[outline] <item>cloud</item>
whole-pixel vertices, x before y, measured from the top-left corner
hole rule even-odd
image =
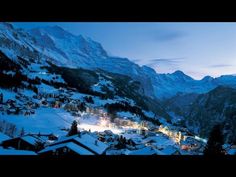
[[[148,61],[155,62],[163,62],[171,63],[175,62],[173,63],[180,62],[185,58],[181,57],[183,58],[164,58],[152,59]]]
[[[162,42],[175,40],[186,36],[187,34],[186,32],[174,30],[159,29],[159,30],[154,31],[152,37],[155,41],[160,41]]]
[[[172,65],[176,66],[185,59],[183,58],[159,58],[157,59],[153,59],[149,60],[149,62],[145,65],[152,67],[159,65],[164,65],[162,64],[166,65],[170,65],[174,66]]]
[[[135,63],[142,61],[141,59],[132,59],[131,61]]]
[[[230,67],[234,65],[224,64],[217,64],[215,65],[211,65],[208,67],[215,68],[219,68],[226,67]]]

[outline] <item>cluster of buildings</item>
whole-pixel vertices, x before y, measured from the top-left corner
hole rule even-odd
[[[98,138],[93,136],[88,132],[80,132],[82,133],[71,136],[66,137],[62,137],[59,139],[55,135],[51,134],[39,135],[41,134],[30,134],[24,135],[20,137],[12,138],[1,141],[0,152],[1,155],[1,151],[5,152],[6,154],[10,153],[11,154],[13,150],[15,153],[24,151],[26,153],[24,155],[32,155],[34,154],[44,156],[68,156],[73,155],[71,156],[78,155],[100,155],[105,154],[105,152],[108,147],[108,145],[97,139]]]
[[[158,131],[166,135],[176,142],[176,143],[180,144],[180,142],[185,140],[186,138],[186,136],[183,132],[179,131],[175,130],[177,129],[172,129],[167,126],[160,125],[157,131]]]
[[[22,114],[26,116],[30,115],[35,113],[35,109],[39,108],[40,107],[44,107],[61,108],[61,107],[75,115],[81,108],[86,109],[85,104],[85,103],[77,99],[73,99],[70,97],[73,93],[73,91],[67,90],[65,92],[65,90],[61,88],[59,89],[54,91],[46,92],[41,92],[36,95],[31,96],[27,96],[19,92],[18,91],[14,99],[8,99],[8,100],[4,102],[3,99],[4,95],[0,92],[0,112],[10,114]]]
[[[203,152],[203,151],[205,147],[206,143],[202,142],[194,137],[195,136],[189,136],[187,132],[181,131],[176,130],[178,129],[172,129],[166,126],[160,125],[158,131],[168,136],[169,137],[180,146],[180,149],[184,151],[182,152],[193,152],[198,154]]]
[[[17,115],[19,114],[28,115],[36,113],[33,111],[39,107],[39,104],[34,102],[28,97],[19,93],[15,96],[17,100],[13,99],[9,99],[5,102],[0,103],[0,113],[1,111],[3,115],[4,113],[9,114],[13,114]]]

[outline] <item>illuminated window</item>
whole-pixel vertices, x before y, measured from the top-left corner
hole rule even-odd
[[[63,152],[66,153],[67,152],[67,148],[65,148],[67,147],[63,148]]]

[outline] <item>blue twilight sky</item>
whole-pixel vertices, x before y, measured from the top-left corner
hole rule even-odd
[[[126,57],[140,65],[147,65],[155,69],[157,73],[170,73],[176,70],[180,70],[196,79],[200,79],[205,76],[208,75],[215,77],[226,74],[236,74],[236,23],[190,23],[170,22],[166,23],[160,22],[143,23],[125,22],[114,23],[110,22],[71,22],[61,23],[43,22],[37,23],[30,22],[13,23],[14,27],[26,28],[26,29],[43,26],[49,26],[58,25],[76,35],[80,34],[91,38],[96,41],[101,43],[106,51],[111,55],[114,56]]]

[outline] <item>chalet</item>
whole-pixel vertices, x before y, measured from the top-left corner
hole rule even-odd
[[[7,114],[19,114],[21,110],[22,109],[18,106],[13,106],[15,107],[11,107],[7,109]]]
[[[40,102],[41,105],[44,106],[49,106],[49,105],[46,99],[43,98]]]
[[[95,155],[95,154],[88,150],[72,142],[66,142],[68,143],[63,143],[51,146],[49,146],[42,150],[38,152],[40,154],[38,155],[47,156],[67,156],[84,155]]]
[[[8,99],[6,103],[8,107],[8,108],[12,108],[16,107],[16,101],[14,100]]]
[[[78,112],[79,110],[79,106],[77,105],[81,104],[74,101],[71,101],[71,102],[65,105],[64,108],[65,110],[69,111],[73,111]]]
[[[68,143],[73,143],[87,150],[96,155],[100,155],[105,154],[105,152],[108,147],[108,145],[100,141],[96,138],[92,136],[87,133],[81,133],[80,135],[76,135],[68,137],[64,137],[53,143],[48,146],[53,146]]]
[[[60,108],[61,106],[61,105],[60,101],[56,101],[52,103],[52,107],[55,108]]]
[[[102,141],[103,142],[114,142],[116,137],[118,140],[118,135],[112,133],[112,131],[108,130],[103,131],[105,132],[100,132],[96,135],[98,136],[98,140]]]
[[[202,147],[202,143],[194,138],[192,137],[185,137],[187,138],[183,141],[181,141],[181,149],[184,150],[196,150]]]
[[[27,109],[36,109],[38,106],[38,104],[31,101],[27,102],[26,105]]]
[[[36,143],[39,142],[45,142],[42,139],[34,135],[24,135],[26,136],[18,137],[6,140],[2,142],[2,146],[5,148],[9,148],[10,147],[14,148],[18,150],[27,150],[36,151]]]

